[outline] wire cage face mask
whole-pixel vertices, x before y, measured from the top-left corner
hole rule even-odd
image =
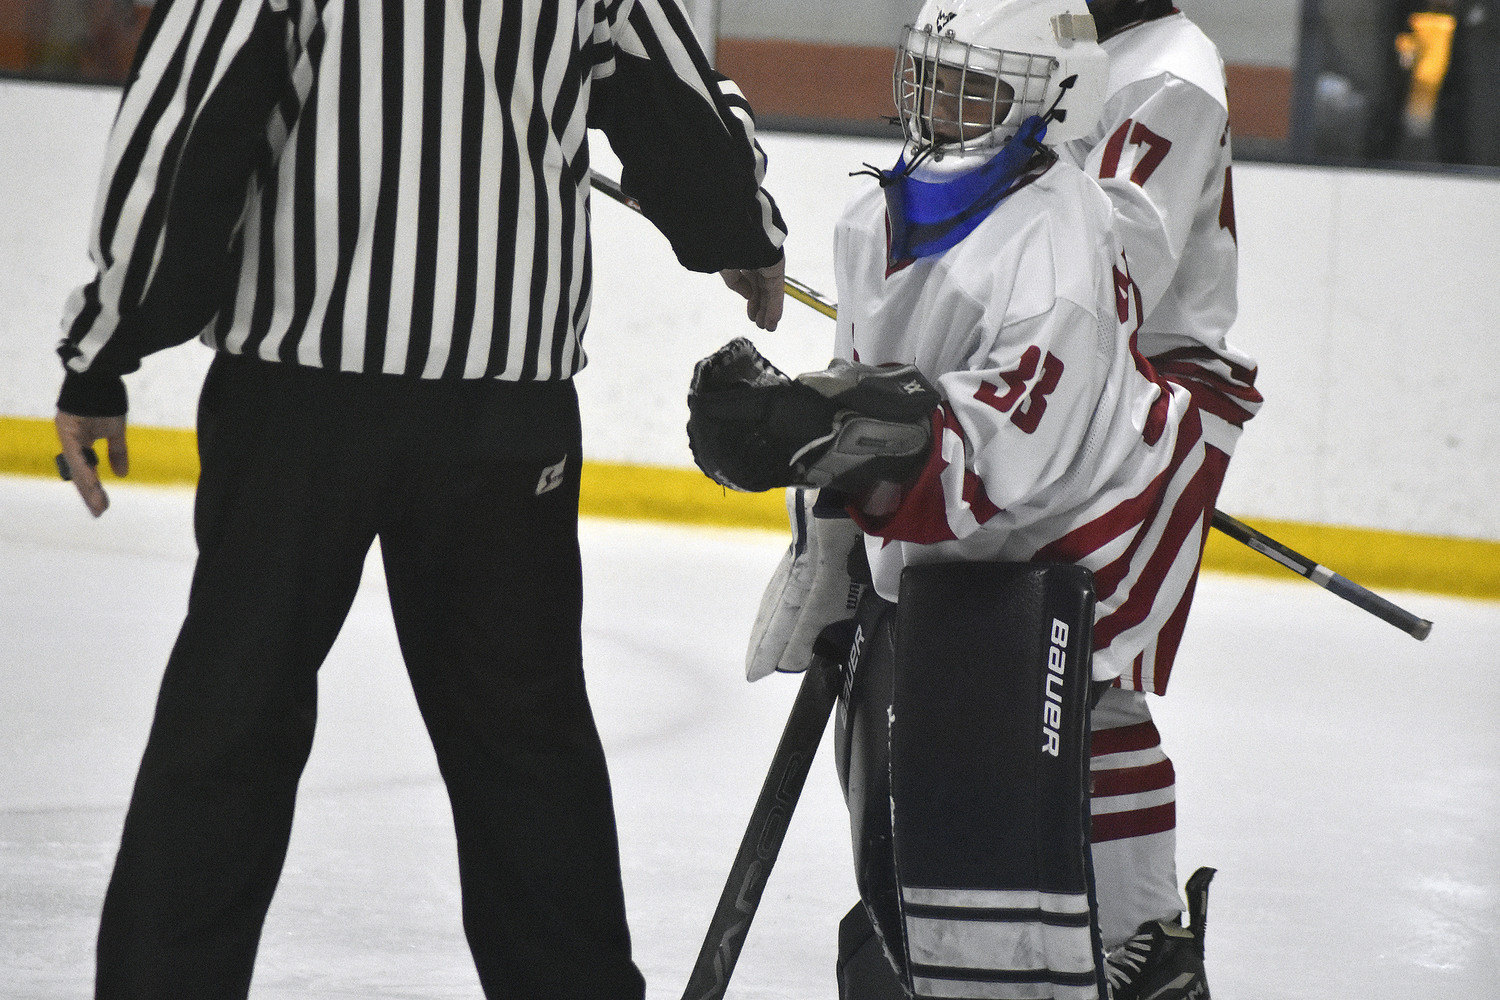
[[[1053,56],[986,47],[935,33],[931,28],[906,27],[902,34],[894,69],[894,97],[904,131],[911,142],[945,152],[1002,146],[1027,118],[1047,112],[1049,83],[1061,65]]]

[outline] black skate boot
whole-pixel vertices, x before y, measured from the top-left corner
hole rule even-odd
[[[1204,942],[1208,888],[1216,869],[1205,867],[1197,870],[1185,885],[1189,906],[1189,925],[1185,928],[1176,922],[1154,921],[1143,924],[1134,936],[1107,956],[1106,972],[1110,988],[1110,1000],[1211,1000],[1204,970]]]

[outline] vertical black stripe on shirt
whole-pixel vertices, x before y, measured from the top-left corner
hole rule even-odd
[[[245,245],[244,228],[240,227],[234,234],[231,240],[227,255],[229,266],[236,278],[232,286],[232,293],[227,296],[215,318],[211,335],[207,339],[209,346],[219,350],[224,343],[225,335],[234,323],[238,301],[238,290],[243,279]]]
[[[403,87],[404,8],[401,0],[383,0],[384,28],[382,40],[382,140],[379,187],[375,212],[374,235],[371,245],[368,317],[363,370],[371,374],[383,371],[390,306],[390,293],[394,269],[395,233],[403,120]]]
[[[543,310],[549,276],[551,237],[549,226],[554,224],[549,215],[550,185],[545,170],[545,154],[552,134],[543,102],[546,96],[544,87],[550,48],[556,33],[556,20],[539,19],[531,60],[533,100],[527,125],[526,146],[531,162],[535,225],[533,230],[532,265],[530,280],[526,347],[520,376],[522,380],[534,380],[538,374],[542,334],[545,322]],[[550,377],[557,378],[555,370]]]
[[[358,237],[361,203],[361,70],[360,48],[361,34],[357,3],[344,7],[339,68],[338,153],[334,167],[337,171],[338,240],[336,270],[321,331],[320,357],[324,369],[337,370],[342,367],[346,298],[352,260]]]
[[[301,112],[301,103],[295,87],[290,78],[293,68],[299,59],[303,50],[299,39],[293,51],[287,53],[288,73],[288,81],[277,102],[273,118],[279,114],[282,133],[280,139],[281,145],[273,146],[271,142],[271,123],[268,121],[265,156],[259,167],[259,171],[263,176],[275,170],[285,142],[295,128]]]
[[[318,241],[316,184],[318,167],[317,147],[322,118],[318,105],[324,82],[323,74],[314,74],[299,120],[292,197],[291,234],[278,234],[290,239],[292,270],[292,316],[278,348],[278,357],[285,362],[298,362],[303,336],[317,336],[317,331],[307,330],[307,321],[316,297]],[[307,41],[307,56],[314,65],[321,63],[327,35],[321,18],[316,24]]]
[[[586,222],[583,234],[584,248],[581,271],[578,278],[577,297],[573,310],[572,319],[578,342],[578,348],[581,355],[586,313],[591,300],[592,280],[592,243],[591,226]]]
[[[267,175],[260,205],[260,216],[257,223],[259,239],[257,261],[245,260],[245,266],[255,266],[255,285],[248,334],[242,350],[245,355],[257,355],[268,333],[275,299],[276,221],[276,209],[281,178],[277,170]]]
[[[560,209],[558,223],[560,239],[560,250],[558,264],[558,300],[555,307],[551,335],[551,360],[552,378],[560,379],[573,375],[572,365],[576,364],[576,356],[569,364],[569,370],[563,369],[565,348],[568,342],[572,316],[573,264],[575,241],[576,195],[566,187],[566,181],[564,187],[560,188]]]
[[[584,216],[582,228],[584,247],[572,315],[572,322],[578,341],[578,350],[581,357],[585,312],[591,296],[592,258],[590,181],[591,157],[588,137],[585,133],[577,155],[571,166],[574,171],[573,182],[583,194],[583,206]],[[589,69],[585,65],[580,72],[587,73]]]
[[[513,291],[520,191],[516,176],[519,168],[520,152],[510,109],[510,102],[514,87],[513,73],[519,64],[522,22],[522,3],[506,2],[503,8],[496,51],[494,85],[503,128],[498,220],[497,230],[494,236],[496,246],[494,327],[489,360],[485,370],[486,377],[495,377],[504,369],[511,335],[510,318]]]
[[[462,14],[465,25],[465,65],[461,117],[457,268],[455,279],[455,309],[449,354],[443,372],[444,378],[459,378],[464,373],[475,321],[478,269],[480,174],[484,128],[483,118],[485,83],[477,46],[482,0],[463,0]]]
[[[239,350],[242,354],[258,356],[268,334],[275,301],[276,209],[282,185],[282,162],[286,146],[302,118],[303,104],[295,85],[289,81],[276,105],[285,133],[279,137],[280,145],[273,149],[268,141],[266,160],[263,164],[258,216],[247,219],[240,235],[244,246],[241,252],[240,289],[249,281],[253,285],[249,316],[244,319],[246,335]],[[289,73],[304,51],[300,32],[292,30],[287,54]],[[255,256],[251,258],[245,230],[255,230],[257,241]],[[221,333],[227,334],[229,328],[223,327]],[[249,277],[243,272],[250,268]]]
[[[559,295],[552,332],[551,359],[554,378],[568,377],[576,371],[578,356],[576,351],[567,371],[563,370],[565,348],[569,339],[569,331],[576,328],[574,322],[575,305],[572,299],[575,292],[574,263],[577,248],[579,192],[587,182],[587,147],[586,134],[575,159],[581,157],[586,165],[580,174],[576,163],[566,159],[559,176],[559,268],[558,281]],[[576,113],[580,113],[581,83],[577,70],[581,67],[575,30],[570,43],[567,69],[550,112],[551,127],[560,147]],[[563,152],[566,158],[569,152],[564,145]]]
[[[443,97],[443,70],[446,56],[445,3],[427,1],[423,6],[424,15],[423,32],[422,126],[416,220],[416,258],[413,266],[413,297],[404,372],[419,377],[424,371],[434,335],[433,325],[436,288],[436,259],[442,209]]]

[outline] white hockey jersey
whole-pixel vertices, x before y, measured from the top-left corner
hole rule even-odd
[[[1180,375],[1201,398],[1209,441],[1229,455],[1243,426],[1262,401],[1253,387],[1256,362],[1227,339],[1237,313],[1237,242],[1226,85],[1222,60],[1212,41],[1185,15],[1176,13],[1124,30],[1101,43],[1111,58],[1105,108],[1092,134],[1059,147],[1059,153],[1098,181],[1115,207],[1115,227],[1141,297],[1145,320],[1139,332],[1139,348],[1166,374]]]
[[[1079,169],[1059,161],[1035,182],[1011,195],[959,244],[939,255],[888,267],[885,198],[874,182],[848,205],[835,230],[835,262],[839,301],[837,353],[869,364],[914,363],[946,397],[934,419],[936,445],[923,472],[889,516],[862,519],[876,590],[895,601],[904,566],[932,562],[1056,560],[1082,563],[1094,572],[1099,596],[1095,635],[1094,677],[1150,690],[1161,687],[1179,634],[1171,623],[1190,598],[1205,530],[1204,517],[1220,479],[1205,449],[1198,409],[1189,391],[1159,375],[1132,347],[1140,300],[1112,232],[1110,202]]]

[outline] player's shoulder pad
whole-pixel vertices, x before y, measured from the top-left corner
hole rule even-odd
[[[1227,89],[1224,65],[1217,47],[1199,27],[1184,14],[1176,13],[1126,30],[1102,43],[1110,58],[1108,93],[1112,95],[1132,84],[1167,74],[1183,79],[1202,90],[1228,111]]]

